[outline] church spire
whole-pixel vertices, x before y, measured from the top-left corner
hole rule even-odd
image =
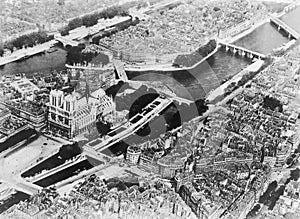
[[[86,98],[87,103],[89,103],[89,99],[90,97],[93,98],[97,99],[91,95],[90,87],[87,79],[87,77],[85,74],[85,78],[86,86],[84,97]]]

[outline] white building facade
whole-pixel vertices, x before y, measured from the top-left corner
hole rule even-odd
[[[90,95],[82,96],[78,92],[66,93],[60,90],[52,90],[50,93],[49,111],[48,120],[48,124],[50,132],[57,134],[70,139],[75,137],[88,131],[88,130],[91,125],[95,125],[97,115],[104,112],[107,113],[113,112],[115,105],[112,98],[108,97],[101,88]]]

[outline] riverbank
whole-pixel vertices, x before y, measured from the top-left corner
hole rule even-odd
[[[189,67],[175,67],[174,68],[173,63],[158,64],[148,65],[150,64],[144,65],[131,65],[125,64],[124,67],[125,71],[128,72],[146,72],[150,71],[157,72],[168,72],[185,71],[189,71],[194,69],[201,64],[214,55],[219,50],[219,46],[217,46],[212,52],[195,64],[193,66]]]
[[[225,91],[229,86],[229,85],[234,83],[238,84],[239,81],[245,76],[255,72],[259,72],[262,67],[265,63],[261,60],[257,60],[257,61],[246,68],[239,73],[234,76],[219,87],[214,90],[213,90],[206,96],[205,100],[210,103],[215,102],[225,96]],[[291,49],[296,45],[297,41],[295,40],[291,40],[286,44],[278,48],[274,49],[274,53],[278,53],[278,51],[280,52],[280,56],[283,56],[287,51]]]
[[[6,65],[6,64],[17,61],[23,58],[28,58],[32,56],[43,52],[50,49],[50,48],[54,46],[57,42],[56,40],[51,40],[51,41],[41,44],[35,46],[31,48],[21,49],[14,52],[11,55],[3,57],[0,58],[0,66]]]
[[[258,60],[252,64],[245,69],[240,72],[232,77],[231,79],[227,81],[223,84],[214,90],[213,90],[206,96],[205,100],[210,103],[215,102],[225,96],[225,91],[228,86],[233,83],[239,84],[238,83],[243,77],[244,76],[249,74],[252,72],[257,72],[263,66],[264,62],[265,61],[259,60]]]

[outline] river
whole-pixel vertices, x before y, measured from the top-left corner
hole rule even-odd
[[[187,71],[161,72],[146,72],[142,73],[132,72],[127,72],[129,79],[141,81],[159,81],[164,82],[179,96],[194,100],[203,99],[208,92],[217,87],[225,80],[231,77],[242,70],[248,65],[251,64],[251,60],[229,53],[220,50],[204,62],[192,70]],[[34,56],[26,60],[8,64],[0,69],[0,74],[4,75],[8,74],[21,73],[32,74],[36,72],[40,72],[47,74],[54,70],[62,70],[66,61],[66,51],[59,48],[55,52]],[[265,23],[257,28],[248,35],[235,42],[236,45],[240,45],[252,50],[266,54],[268,54],[271,50],[276,48],[289,41],[290,40],[269,23]],[[115,145],[108,150],[115,151],[116,148],[124,150],[127,147],[118,147]],[[296,17],[300,16],[293,13]]]
[[[273,49],[277,48],[286,43],[290,41],[289,40],[285,35],[284,37],[284,32],[279,32],[276,27],[269,23],[265,23],[257,28],[252,32],[244,37],[243,37],[235,42],[233,44],[261,53],[265,55],[269,54]]]
[[[211,90],[219,86],[222,82],[240,71],[252,62],[250,60],[244,59],[221,51],[218,52],[201,65],[190,71],[181,71],[164,73],[160,72],[155,73],[151,72],[140,74],[141,73],[128,72],[129,78],[133,80],[148,81],[161,81],[165,83],[180,96],[195,100],[201,99]],[[25,60],[12,63],[0,67],[0,76],[19,73],[23,73],[31,75],[37,72],[42,73],[46,75],[55,70],[59,71],[65,69],[67,51],[57,47],[57,51],[51,53],[47,53],[34,56]],[[235,42],[235,44],[264,54],[268,54],[274,49],[289,41],[283,34],[278,32],[270,23],[266,23],[256,29],[248,35]],[[55,175],[36,182],[36,184],[45,187],[58,182],[75,175],[83,170],[91,168],[96,165],[86,160],[82,162],[56,174]],[[300,33],[300,8],[297,8],[281,18],[281,19]],[[115,154],[119,154],[126,151],[127,144],[123,142],[121,142],[109,148],[107,152]],[[276,195],[275,200],[271,202],[269,208],[273,208],[279,196]],[[127,143],[133,141],[133,139],[128,139]],[[159,122],[152,121],[155,123],[160,124]]]
[[[27,59],[26,60],[13,62],[0,67],[0,76],[13,74],[24,73],[27,75],[31,75],[37,72],[46,75],[50,74],[51,71],[55,70],[59,71],[64,69],[65,68],[66,58],[67,52],[63,49],[57,47],[56,46],[57,50],[51,53],[45,52],[45,54],[39,54],[31,57]]]
[[[300,17],[300,8],[299,6],[294,10],[293,10],[282,17],[281,16],[281,20],[285,22],[291,27],[299,33],[300,33],[300,21],[299,23]]]
[[[127,72],[129,79],[143,81],[160,81],[164,82],[178,95],[182,97],[195,100],[202,99],[208,92],[217,87],[225,80],[233,76],[251,63],[251,60],[242,58],[225,52],[226,51],[219,51],[211,57],[205,62],[199,65],[192,70],[188,71],[162,72],[146,72],[142,73],[132,72]],[[46,75],[55,70],[59,71],[65,69],[66,57],[67,52],[61,48],[57,48],[57,51],[51,53],[47,53],[34,56],[25,60],[8,64],[0,68],[0,76],[9,74],[24,73],[30,75],[36,72],[40,72]],[[257,28],[252,32],[234,43],[235,44],[267,55],[271,50],[276,48],[289,41],[289,39],[278,32],[276,28],[269,23],[265,23]],[[294,21],[289,17],[300,17],[292,11],[293,16],[286,17],[292,21]]]
[[[239,72],[252,62],[248,59],[230,54],[220,50],[217,52],[206,61],[199,65],[195,68],[191,70],[187,71],[185,70],[169,72],[163,72],[159,71],[155,72],[143,72],[142,74],[137,72],[127,72],[129,79],[133,80],[144,81],[159,81],[163,82],[179,96],[184,98],[196,100],[203,99],[208,92],[216,88],[225,80]]]

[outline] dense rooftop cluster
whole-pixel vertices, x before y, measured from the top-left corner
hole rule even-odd
[[[196,50],[200,46],[206,42],[209,38],[218,34],[218,31],[230,28],[244,21],[252,19],[262,13],[266,13],[265,7],[255,2],[243,1],[211,1],[207,2],[199,1],[186,1],[176,7],[171,7],[170,10],[158,11],[150,15],[151,19],[143,21],[139,24],[101,40],[102,43],[108,44],[125,52],[130,52],[131,54],[154,55],[162,56],[161,55],[177,53],[189,53]]]
[[[17,130],[23,127],[26,127],[27,123],[25,121],[18,119],[14,117],[9,116],[9,117],[5,119],[0,122],[0,134],[3,133],[7,135],[8,135],[15,132]]]
[[[46,107],[42,104],[36,102],[28,101],[19,101],[21,102],[14,101],[10,101],[8,102],[7,102],[9,106],[13,107],[22,111],[25,111],[31,114],[36,115],[40,115],[46,113]]]
[[[226,129],[234,135],[235,135],[237,139],[228,139],[228,147],[232,149],[239,148],[244,151],[249,151],[257,156],[276,157],[283,151],[287,152],[293,145],[292,137],[295,132],[295,118],[288,113],[281,113],[277,110],[265,109],[262,105],[263,99],[264,97],[259,93],[249,95],[246,91],[233,99],[229,106],[233,113],[226,125]]]
[[[208,218],[215,217],[236,218],[236,215],[242,215],[246,214],[254,200],[258,198],[267,177],[270,172],[270,168],[267,168],[263,165],[254,165],[254,162],[251,166],[229,163],[212,169],[204,170],[200,173],[189,179],[187,179],[183,183],[184,174],[179,175],[175,178],[178,185],[179,183],[178,192],[180,195],[192,209],[199,218],[204,217]]]
[[[3,11],[1,11],[0,16],[2,15],[8,17],[8,18],[4,20],[4,28],[0,31],[3,31],[4,36],[10,36],[14,34],[21,34],[30,31],[36,30],[37,27],[49,29],[56,29],[60,28],[67,23],[68,19],[69,20],[87,13],[90,14],[103,8],[123,2],[119,0],[104,0],[100,1],[96,0],[88,0],[90,1],[82,0],[67,1],[63,0],[56,1],[48,0],[42,0],[34,1],[26,0],[24,1],[7,1],[2,3],[1,8],[3,7]],[[139,7],[147,5],[145,0],[139,1],[139,2],[132,0],[132,6],[137,6]],[[151,0],[149,4],[154,4],[158,0]]]
[[[36,217],[43,216],[43,218],[70,217],[80,218],[84,217],[105,218],[140,218],[141,216],[144,218],[183,218],[181,217],[197,218],[185,204],[174,191],[159,181],[152,178],[147,180],[141,177],[138,185],[134,185],[129,187],[124,190],[120,190],[116,187],[109,189],[105,182],[95,175],[91,175],[75,186],[69,194],[62,197],[57,194],[55,190],[51,189],[46,189],[31,198],[30,200],[22,202],[8,212],[7,215]]]
[[[3,28],[0,30],[4,32],[2,33],[8,35],[6,36],[16,35],[20,33],[23,33],[27,31],[35,31],[37,28],[35,24],[31,23],[29,23],[18,20],[11,19],[4,22]]]
[[[279,59],[244,88],[237,90],[238,94],[226,103],[212,106],[206,114],[182,125],[177,131],[173,130],[155,139],[140,145],[129,145],[126,158],[131,165],[126,166],[135,170],[134,176],[146,175],[153,171],[157,176],[148,178],[135,177],[127,181],[123,178],[110,178],[105,181],[105,168],[98,172],[101,178],[94,174],[80,180],[70,193],[63,196],[58,195],[55,188],[44,189],[36,195],[12,208],[7,214],[14,214],[14,219],[20,216],[58,218],[62,217],[81,218],[90,217],[101,218],[193,218],[195,215],[200,218],[243,218],[260,196],[270,176],[271,168],[283,166],[295,143],[296,123],[299,113],[300,103],[289,104],[297,97],[300,51],[299,47],[281,59]],[[207,38],[217,34],[220,30],[227,29],[239,23],[249,20],[267,10],[259,4],[245,1],[213,1],[198,7],[199,1],[187,1],[182,4],[174,5],[167,11],[153,12],[153,20],[143,22],[102,41],[109,44],[112,39],[124,52],[128,47],[135,52],[145,52],[149,54],[168,54],[178,52],[189,52],[200,46]],[[5,101],[5,105],[9,105],[13,114],[23,116],[27,119],[47,112],[46,102],[50,101],[49,123],[69,126],[70,114],[77,114],[76,110],[70,111],[70,98],[74,107],[77,102],[81,101],[84,108],[78,115],[84,118],[78,122],[90,121],[95,122],[91,118],[82,116],[90,113],[95,101],[90,105],[84,103],[91,100],[90,90],[94,90],[102,80],[94,65],[76,65],[69,71],[66,80],[61,82],[51,94],[51,98],[43,96],[40,90],[32,90],[31,93],[37,94],[38,99],[26,100],[27,93],[22,94],[22,98],[13,93],[9,95],[16,100]],[[26,124],[17,120],[13,122],[11,118],[2,120],[2,130],[18,129]],[[55,156],[66,160],[73,152],[75,156],[82,152],[81,148],[76,153],[73,146],[68,145],[66,150],[63,146]],[[71,84],[72,80],[86,98],[77,99]],[[292,199],[300,198],[297,184],[297,192],[287,190],[285,195]],[[69,135],[66,129],[61,132],[55,125],[54,130],[68,138],[75,137],[78,133]],[[106,94],[102,89],[97,92],[99,102],[106,102],[99,98]],[[52,80],[43,80],[43,84],[50,84]],[[65,100],[65,112],[61,110],[64,106],[60,100]],[[83,67],[90,73],[87,77],[84,73]],[[46,124],[47,119],[43,118],[39,123]],[[121,162],[119,168],[130,173],[128,169],[124,170]],[[87,146],[85,153],[92,153]],[[174,21],[165,23],[165,18]],[[8,89],[2,89],[2,94],[6,93]],[[130,39],[126,34],[133,36],[134,40]],[[66,162],[76,161],[74,157]],[[69,99],[65,98],[65,94],[70,94]],[[109,164],[119,161],[120,157]],[[98,48],[90,48],[96,52]],[[54,80],[56,86],[59,80]],[[81,129],[88,129],[87,125]],[[175,187],[176,194],[171,187]],[[92,81],[89,87],[88,80]],[[191,208],[186,208],[186,203]],[[67,84],[67,88],[61,88]],[[63,5],[64,1],[58,3]]]
[[[20,203],[17,207],[17,209],[31,216],[33,216],[37,214],[38,212],[47,210],[54,202],[56,198],[57,199],[59,195],[54,189],[43,189],[40,193],[36,195],[31,197],[30,199]]]
[[[299,81],[299,73],[300,73],[299,69],[300,67],[299,62],[300,54],[300,50],[299,46],[294,49],[273,63],[253,80],[255,86],[259,89],[265,92],[265,91],[272,92],[276,92],[277,98],[283,102],[287,104],[292,101],[291,100],[295,100],[299,86],[298,79]],[[298,104],[298,101],[293,101],[293,102]]]

